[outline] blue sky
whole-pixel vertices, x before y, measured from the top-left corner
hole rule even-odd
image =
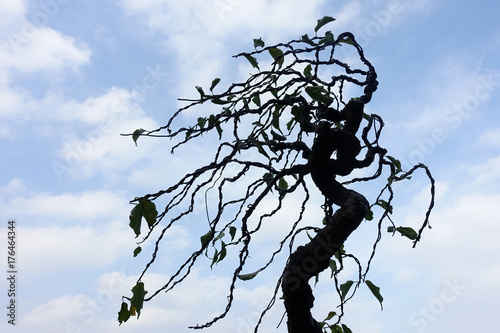
[[[6,259],[7,221],[15,218],[18,230],[18,327],[7,325],[5,315],[0,324],[1,332],[189,332],[187,326],[207,321],[224,309],[228,280],[225,268],[211,270],[201,264],[178,290],[147,303],[140,318],[118,327],[116,317],[123,294],[128,295],[151,252],[149,247],[134,259],[135,237],[128,225],[129,199],[167,187],[194,163],[210,156],[215,142],[207,141],[197,147],[171,155],[168,140],[142,138],[137,148],[130,138],[119,136],[139,128],[151,129],[164,124],[180,105],[176,99],[198,97],[195,86],[208,86],[213,78],[222,77],[221,86],[244,79],[252,70],[245,60],[230,57],[253,48],[252,39],[261,37],[268,45],[312,34],[317,19],[329,14],[338,20],[327,26],[335,35],[348,30],[355,34],[378,73],[380,85],[367,109],[384,117],[383,145],[407,167],[419,161],[429,165],[437,181],[436,207],[431,219],[433,229],[425,232],[422,242],[414,250],[403,238],[384,235],[369,278],[381,287],[385,309],[381,312],[376,300],[363,289],[347,306],[345,321],[354,332],[391,332],[495,331],[500,275],[497,207],[500,199],[500,117],[496,114],[500,99],[500,44],[499,5],[491,1],[411,0],[387,1],[211,0],[207,1],[137,0],[106,1],[46,0],[36,1],[14,0],[0,3],[0,143],[3,154],[0,177],[0,253]],[[206,332],[248,332],[269,297],[283,266],[278,264],[249,283],[240,283],[233,312]],[[169,233],[159,264],[147,278],[147,291],[167,279],[182,256],[195,248],[204,229],[203,211]],[[400,224],[418,227],[429,198],[426,180],[421,174],[400,188],[394,219]],[[319,320],[337,305],[332,283],[324,277],[316,289],[315,315]],[[352,252],[366,259],[374,237],[374,224],[365,221],[348,242]],[[254,251],[256,261],[272,250],[273,233],[286,230],[290,221],[280,215]],[[262,332],[286,332],[285,324],[276,329],[283,312],[282,304],[277,305],[263,323]],[[2,302],[8,303],[6,279],[1,279]],[[195,109],[181,119],[187,124],[198,117]],[[341,278],[355,278],[356,272],[348,267]]]

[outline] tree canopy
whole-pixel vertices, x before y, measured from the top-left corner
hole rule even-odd
[[[434,204],[434,180],[427,166],[418,164],[405,171],[398,159],[389,155],[379,142],[384,123],[379,115],[365,113],[365,105],[369,103],[379,83],[374,66],[366,59],[363,50],[352,33],[346,32],[336,36],[329,30],[319,37],[318,30],[335,19],[327,16],[317,21],[313,37],[304,34],[300,39],[269,46],[261,39],[254,39],[254,50],[235,55],[248,61],[254,70],[244,82],[232,84],[219,93],[220,78],[215,78],[209,88],[195,87],[200,97],[180,100],[187,104],[177,110],[164,126],[151,130],[139,129],[130,135],[136,144],[144,137],[162,137],[174,140],[172,152],[215,132],[220,142],[214,149],[212,162],[187,173],[176,182],[161,190],[135,198],[130,216],[130,225],[136,236],[142,238],[134,252],[135,257],[142,251],[141,244],[158,230],[158,235],[151,258],[140,275],[130,297],[124,297],[118,317],[120,324],[135,315],[139,317],[145,303],[163,291],[168,292],[185,280],[200,257],[209,256],[212,266],[224,260],[231,251],[238,253],[228,290],[227,305],[214,319],[192,328],[205,328],[225,317],[234,302],[234,291],[239,281],[251,280],[271,264],[279,253],[288,251],[288,259],[268,305],[261,315],[261,319],[282,294],[290,333],[318,332],[351,332],[342,320],[344,304],[350,299],[361,284],[365,284],[382,305],[383,298],[378,287],[366,278],[384,227],[393,234],[398,233],[410,239],[414,246],[419,242]],[[199,248],[187,257],[160,289],[148,292],[142,280],[155,261],[164,235],[177,223],[195,211],[201,199],[205,202],[207,213],[206,233],[200,235]],[[420,228],[395,225],[391,220],[394,183],[410,179],[416,170],[424,170],[430,181],[430,203]],[[259,269],[248,272],[245,267],[251,251],[252,240],[283,207],[284,202],[293,194],[302,197],[298,214],[290,217],[289,231]],[[314,299],[309,280],[329,268],[339,296],[340,313],[332,312],[321,322],[311,316]],[[344,251],[343,244],[362,221],[374,219],[373,206],[383,208],[378,220],[378,232],[369,261],[364,265],[353,255]],[[321,228],[315,221],[304,221],[304,214],[313,190],[318,190],[324,199],[321,209],[324,215]],[[216,106],[218,111],[208,116],[201,116],[190,126],[177,126],[182,114],[188,110],[202,107],[206,102]],[[372,203],[352,188],[352,184],[368,182],[377,179],[385,179],[378,196]],[[338,276],[345,258],[354,260],[359,268],[359,278],[340,283]],[[209,191],[215,192],[217,200],[209,212],[206,196]],[[297,235],[308,234],[309,243],[296,244]],[[355,177],[353,172],[364,169],[369,170],[371,174]],[[271,199],[274,205],[271,209],[262,204]],[[156,204],[161,197],[164,203],[159,211]]]

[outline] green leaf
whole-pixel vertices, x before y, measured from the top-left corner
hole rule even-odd
[[[373,211],[370,210],[366,213],[365,218],[368,221],[372,221],[373,219]]]
[[[395,158],[391,156],[386,156],[396,168],[396,172],[398,173],[398,172],[402,171],[401,166],[401,162]]]
[[[237,275],[238,278],[244,281],[250,280],[254,278],[260,271],[255,271],[257,272],[247,274],[243,274]]]
[[[278,48],[271,48],[268,50],[271,55],[280,68],[281,68],[284,62],[284,60],[283,51]]]
[[[229,228],[229,232],[231,236],[231,242],[234,239],[237,231],[237,228],[233,226],[230,226]]]
[[[136,146],[137,146],[137,142],[138,138],[146,131],[143,129],[138,129],[133,132],[132,138]]]
[[[319,42],[319,44],[327,43],[331,43],[335,41],[334,36],[331,32],[332,31],[327,31],[325,34],[324,38],[322,38]]]
[[[353,45],[354,45],[354,44],[353,40],[349,37],[347,37],[339,41],[342,43]]]
[[[144,284],[143,282],[139,282],[132,288],[131,292],[132,291],[133,295],[131,299],[131,308],[132,310],[132,306],[136,312],[137,310],[137,317],[139,318],[141,310],[143,307],[144,298],[147,293],[144,288]]]
[[[347,281],[341,285],[340,284],[341,298],[343,300],[345,300],[345,298],[350,289],[354,282],[355,281],[349,280]]]
[[[200,237],[201,243],[204,248],[210,241],[212,237],[213,232],[210,230],[204,235]]]
[[[344,333],[352,333],[352,330],[349,328],[344,324],[342,324],[343,332]]]
[[[314,100],[324,104],[329,105],[333,102],[333,98],[331,98],[328,94],[328,92],[324,87],[320,86],[309,86],[305,88],[306,93]]]
[[[260,47],[264,47],[265,45],[264,41],[260,38],[256,39],[253,39],[254,44],[254,48]]]
[[[125,322],[130,318],[131,314],[129,310],[128,309],[128,304],[124,302],[122,302],[120,311],[118,313],[118,317],[119,325],[120,325],[124,322]]]
[[[367,280],[365,282],[368,287],[372,293],[377,299],[379,302],[381,306],[382,311],[383,310],[382,301],[383,303],[383,298],[380,293],[380,288],[374,285],[371,281]]]
[[[336,20],[332,17],[328,16],[325,16],[321,19],[317,20],[317,24],[314,30],[316,32],[322,27],[330,22],[334,21]]]
[[[311,40],[307,34],[306,34],[302,36],[301,41],[308,44],[312,46],[313,46],[317,45]]]
[[[217,121],[216,125],[216,129],[218,133],[219,137],[219,141],[222,137],[222,135],[223,131],[222,128],[219,121],[218,123]]]
[[[306,78],[311,78],[312,76],[312,68],[311,64],[308,64],[305,68],[303,72],[303,73]]]
[[[330,311],[327,316],[324,320],[325,321],[331,320],[335,315],[336,317],[336,312],[332,311]]]
[[[412,228],[410,227],[397,227],[396,230],[397,231],[403,236],[404,236],[412,240],[416,240],[418,236],[417,232]]]
[[[222,105],[226,104],[231,103],[231,101],[223,100],[217,97],[215,97],[210,99],[212,103],[218,105]]]
[[[202,87],[198,86],[195,86],[195,87],[198,91],[200,94],[201,98],[204,98],[205,96],[205,94]]]
[[[142,250],[143,249],[139,246],[134,250],[133,254],[135,258]]]
[[[252,67],[256,68],[260,70],[259,65],[258,67],[258,63],[256,59],[256,58],[249,54],[244,54],[244,57],[249,61],[252,66]]]
[[[220,82],[220,78],[215,78],[212,82],[210,87],[210,91],[214,91],[213,90],[218,83]]]
[[[288,188],[288,184],[284,178],[280,178],[278,181],[278,188],[281,190],[287,190]]]
[[[224,232],[220,231],[222,232],[218,232],[220,233],[214,238],[214,242],[224,237],[225,236]]]
[[[147,222],[149,227],[153,226],[156,221],[158,215],[158,211],[156,209],[154,202],[153,202],[149,200],[143,202],[143,215]]]
[[[286,140],[286,136],[276,133],[275,131],[271,130],[271,133],[273,137],[273,140],[280,141],[284,141]]]
[[[385,210],[390,214],[394,213],[393,212],[393,206],[388,203],[387,201],[381,199],[380,198],[376,204],[383,208]]]
[[[256,94],[258,95],[256,95],[252,98],[252,102],[256,104],[259,107],[261,107],[261,104],[260,95]]]
[[[335,260],[331,259],[330,258],[329,265],[329,266],[332,272],[331,276],[332,278],[334,274],[337,269],[337,265]]]
[[[141,227],[142,215],[142,205],[143,204],[139,203],[132,209],[129,218],[129,225],[133,230],[137,237],[138,235],[139,237],[141,230],[140,232]]]
[[[197,121],[197,123],[200,129],[203,129],[206,123],[207,119],[203,117],[199,117]]]

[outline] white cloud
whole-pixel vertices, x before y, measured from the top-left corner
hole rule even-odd
[[[45,193],[26,194],[22,196],[18,196],[11,198],[4,196],[5,200],[2,208],[3,214],[16,213],[27,217],[38,216],[51,217],[59,219],[65,219],[92,220],[104,217],[117,217],[116,213],[127,209],[127,199],[117,194],[101,190],[78,193],[67,193],[56,195]]]

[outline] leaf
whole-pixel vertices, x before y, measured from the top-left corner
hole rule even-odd
[[[344,324],[342,324],[343,332],[344,333],[352,333],[352,330],[349,328]]]
[[[210,87],[210,91],[214,91],[213,90],[218,83],[219,83],[221,79],[219,78],[215,78],[212,82]]]
[[[231,236],[231,242],[234,239],[236,234],[237,228],[233,226],[230,226],[229,228],[229,232]]]
[[[398,172],[402,171],[401,166],[401,162],[395,158],[391,156],[386,156],[396,168],[396,172],[398,173]]]
[[[218,105],[222,105],[227,104],[232,102],[224,100],[223,100],[217,97],[214,97],[210,99],[212,103]]]
[[[327,31],[325,34],[324,38],[322,38],[319,42],[319,44],[327,43],[331,43],[335,41],[334,36],[331,32],[332,31]]]
[[[256,68],[260,70],[259,65],[258,67],[258,63],[256,59],[256,58],[249,54],[244,54],[244,57],[249,61],[252,66],[252,67]]]
[[[337,265],[335,260],[331,259],[330,258],[329,265],[329,266],[332,272],[331,276],[332,278],[334,274],[337,269]]]
[[[210,241],[212,237],[213,232],[210,230],[204,235],[200,237],[201,243],[203,248],[204,247],[205,247]]]
[[[133,295],[131,299],[131,308],[134,307],[137,312],[137,317],[139,318],[141,310],[143,307],[144,298],[147,293],[144,288],[144,284],[143,282],[139,282],[132,288],[131,292],[132,291]]]
[[[254,48],[260,47],[264,47],[265,45],[264,41],[260,38],[256,39],[253,39],[254,44]]]
[[[397,231],[403,236],[404,236],[412,240],[416,240],[418,236],[417,232],[412,228],[410,227],[397,227],[396,230]]]
[[[143,129],[138,129],[133,132],[132,138],[136,146],[137,146],[137,142],[138,138],[146,131]]]
[[[139,203],[132,209],[129,218],[129,225],[133,230],[137,237],[138,236],[140,235],[140,231],[142,218],[142,205],[143,204]]]
[[[281,190],[287,190],[288,188],[288,184],[284,178],[280,178],[278,182],[278,188]]]
[[[281,49],[277,48],[271,48],[268,50],[271,55],[280,68],[281,68],[284,62],[284,59],[283,52]]]
[[[301,41],[308,44],[312,46],[313,46],[317,45],[311,40],[307,34],[306,34],[301,37]]]
[[[205,96],[205,94],[202,87],[198,86],[195,86],[195,87],[198,91],[200,94],[201,98],[204,98]]]
[[[325,321],[331,320],[335,315],[336,317],[336,312],[332,311],[330,311],[327,316],[324,320]]]
[[[325,16],[321,19],[317,20],[317,24],[314,30],[316,32],[322,27],[327,24],[336,20],[332,17],[328,16]]]
[[[394,213],[393,212],[393,206],[388,203],[387,201],[380,199],[379,199],[376,204],[383,208],[385,210],[390,214]]]
[[[366,280],[365,282],[368,287],[372,293],[377,299],[379,302],[381,306],[382,311],[383,310],[382,301],[383,303],[383,298],[380,293],[380,288],[374,285],[370,280]]]
[[[256,94],[258,95],[256,95],[252,98],[252,102],[256,104],[259,107],[261,107],[261,104],[260,95]]]
[[[142,250],[143,249],[139,246],[134,250],[133,254],[135,258]]]
[[[303,72],[303,73],[306,78],[311,78],[312,76],[312,68],[311,64],[308,64],[305,68]]]
[[[345,284],[340,285],[341,297],[343,301],[348,292],[352,285],[353,285],[354,281],[350,280],[349,280],[344,283]]]
[[[271,130],[271,133],[273,137],[273,140],[280,141],[284,141],[286,140],[286,136],[276,133],[275,131]]]
[[[250,280],[254,278],[260,271],[255,271],[257,272],[247,274],[243,274],[237,275],[238,278],[244,281]]]
[[[154,202],[153,202],[149,200],[143,202],[143,215],[147,222],[149,227],[153,226],[156,221],[158,214],[158,212],[154,203]]]
[[[197,123],[200,129],[203,129],[206,123],[207,119],[203,117],[199,117],[197,121]]]
[[[306,93],[314,100],[324,104],[329,105],[333,102],[332,98],[328,96],[328,92],[324,87],[320,86],[309,86],[305,88]]]
[[[372,221],[373,219],[373,211],[370,210],[366,213],[365,218],[368,221]]]
[[[120,325],[124,322],[125,322],[130,318],[131,314],[129,310],[128,309],[128,304],[124,302],[122,302],[120,310],[118,313],[118,317],[119,325]]]

